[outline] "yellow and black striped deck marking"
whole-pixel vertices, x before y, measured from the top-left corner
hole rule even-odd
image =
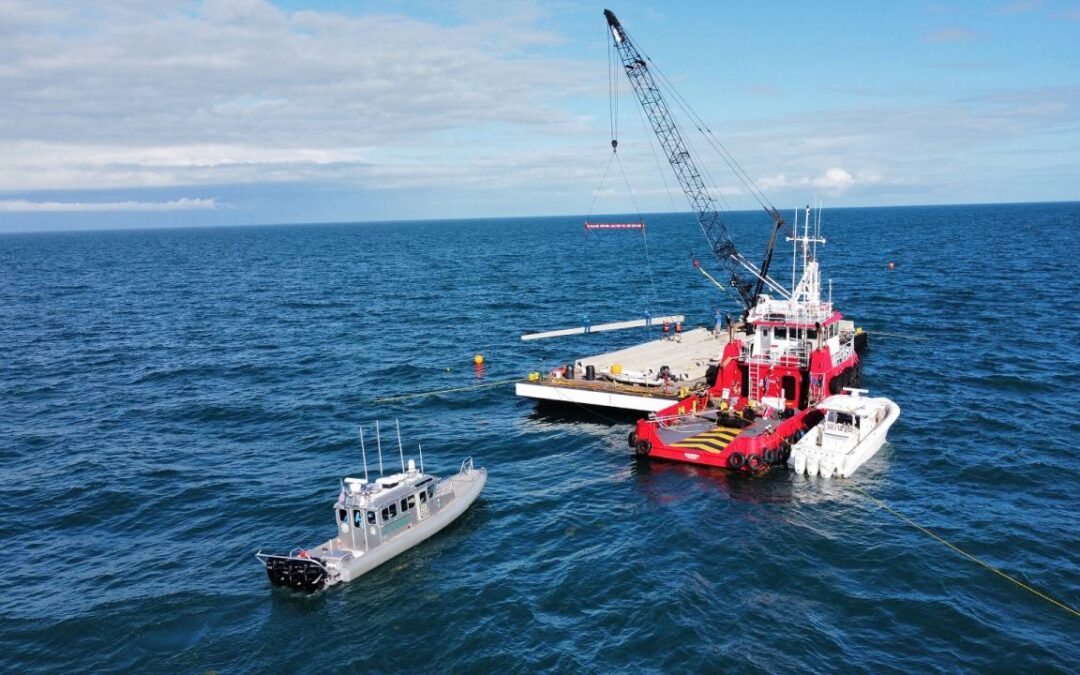
[[[723,452],[733,439],[741,433],[742,429],[723,427],[717,427],[712,430],[695,435],[673,443],[670,447],[698,450],[716,454]]]

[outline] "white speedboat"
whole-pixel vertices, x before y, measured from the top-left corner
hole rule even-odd
[[[411,459],[402,473],[381,477],[370,484],[366,478],[344,478],[334,509],[338,532],[335,538],[308,549],[295,549],[287,554],[267,554],[260,551],[255,555],[264,565],[269,579],[273,584],[313,592],[334,584],[353,580],[437,533],[463,514],[476,499],[486,483],[487,471],[484,467],[476,468],[470,456],[464,460],[458,473],[445,479],[419,471]]]
[[[888,399],[863,396],[868,390],[845,388],[846,393],[828,397],[816,406],[824,415],[823,420],[811,429],[792,447],[789,464],[797,474],[849,477],[882,447],[889,429],[899,416],[900,406]]]

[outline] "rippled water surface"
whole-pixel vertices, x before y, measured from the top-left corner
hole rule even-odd
[[[14,235],[0,236],[0,516],[7,565],[0,601],[0,665],[5,669],[341,672],[446,671],[1074,671],[1080,661],[1080,620],[992,574],[876,507],[848,486],[876,496],[973,554],[1075,607],[1080,606],[1079,348],[1080,204],[834,210],[826,213],[822,264],[839,308],[872,333],[864,377],[872,392],[894,398],[904,410],[887,446],[850,481],[796,480],[783,471],[752,480],[685,466],[635,461],[625,444],[627,421],[539,410],[504,385],[374,405],[377,397],[495,382],[646,338],[643,330],[522,344],[520,333],[557,327],[683,310],[697,324],[734,305],[692,270],[690,250],[706,248],[686,215],[649,218],[649,266],[637,233],[583,234],[577,218]],[[427,467],[448,475],[467,454],[491,471],[487,489],[471,510],[444,533],[351,584],[309,597],[271,588],[252,554],[259,548],[285,548],[329,539],[339,476],[360,473],[358,425],[400,418],[407,444],[423,443]],[[732,227],[745,251],[760,251],[766,230],[756,214],[733,214]],[[476,351],[488,358],[482,374],[470,362]]]

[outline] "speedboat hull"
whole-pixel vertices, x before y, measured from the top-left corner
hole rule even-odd
[[[848,478],[883,447],[889,430],[899,417],[901,408],[893,401],[883,398],[855,398],[847,396],[839,396],[824,400],[820,407],[826,420],[792,447],[790,465],[798,475]],[[836,401],[841,399],[861,401],[862,408],[840,407],[838,411]],[[850,423],[834,424],[832,416],[838,413],[849,415]]]

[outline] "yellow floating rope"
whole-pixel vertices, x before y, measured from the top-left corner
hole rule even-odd
[[[517,382],[524,378],[518,377],[513,379],[485,383],[474,385],[436,390],[374,399],[372,403],[382,403],[421,397],[450,393],[473,390],[484,388],[504,385]]]
[[[957,553],[971,560],[1019,587],[1079,618],[1080,612],[1062,601],[1057,600],[1019,580],[956,546],[930,530],[920,525],[882,501],[874,497],[857,487],[850,486],[852,490],[862,495],[880,507],[908,524],[943,544]]]

